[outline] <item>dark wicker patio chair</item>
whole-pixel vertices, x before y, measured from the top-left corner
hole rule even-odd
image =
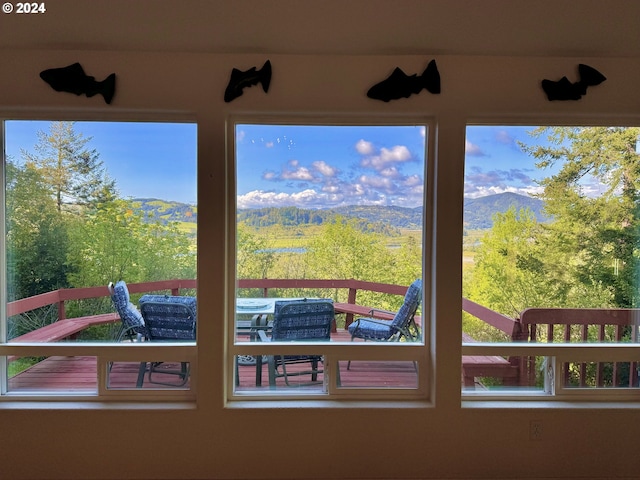
[[[295,341],[314,342],[330,341],[331,326],[334,319],[334,309],[332,300],[316,299],[306,299],[308,300],[276,301],[275,305],[271,336],[269,338],[263,329],[258,332],[262,341],[284,342]],[[271,388],[275,388],[277,378],[282,377],[287,386],[292,386],[288,377],[307,375],[311,375],[311,383],[295,383],[295,386],[310,385],[318,382],[318,374],[324,372],[319,366],[322,362],[322,355],[268,355],[267,359],[269,375],[269,384]],[[309,363],[309,368],[301,370],[286,368],[296,364],[304,364]]]
[[[160,295],[143,295],[139,301],[141,313],[144,319],[147,333],[147,340],[152,342],[165,341],[196,341],[196,301],[195,297]],[[149,373],[148,377],[150,383],[172,386],[182,386],[186,384],[189,378],[189,362],[182,362],[179,370],[164,362],[150,362],[148,369]],[[156,378],[160,375],[177,375],[179,380],[175,383],[154,379],[154,373]],[[139,377],[137,386],[141,387],[144,381],[144,370]]]

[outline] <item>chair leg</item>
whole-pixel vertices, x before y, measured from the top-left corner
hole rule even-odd
[[[273,355],[267,356],[268,368],[269,384],[270,388],[275,389],[276,385],[275,359]],[[285,383],[287,379],[285,374],[285,376]]]
[[[136,386],[137,388],[141,388],[143,384],[144,380],[144,376],[146,372],[146,368],[147,364],[146,362],[141,362],[140,364],[138,376]]]

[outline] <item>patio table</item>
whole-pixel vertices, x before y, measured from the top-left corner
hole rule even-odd
[[[236,333],[241,332],[248,332],[250,340],[254,340],[259,330],[263,330],[268,331],[271,327],[269,320],[269,316],[274,314],[275,308],[275,301],[281,301],[300,300],[303,298],[264,298],[236,298],[236,315],[252,315],[251,320],[244,320],[236,318]],[[261,386],[262,376],[262,355],[253,356],[251,355],[243,355],[238,357],[237,361],[239,365],[256,365],[256,386]]]

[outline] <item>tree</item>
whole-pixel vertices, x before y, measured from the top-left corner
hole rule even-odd
[[[546,304],[552,295],[549,285],[545,280],[546,271],[537,237],[542,233],[534,215],[529,209],[523,209],[517,212],[513,206],[507,212],[494,214],[493,227],[482,238],[474,259],[475,265],[470,281],[467,287],[469,299],[509,316],[517,316],[524,308],[538,306],[551,306]]]
[[[50,124],[49,133],[38,131],[38,142],[35,146],[35,154],[23,150],[22,154],[27,165],[37,169],[43,177],[45,184],[49,186],[51,193],[55,199],[58,211],[62,212],[64,207],[69,210],[78,205],[84,206],[114,199],[116,195],[115,186],[115,181],[109,178],[97,151],[86,147],[93,137],[85,137],[74,129],[74,122],[63,122],[57,121]]]
[[[196,268],[196,258],[190,248],[189,239],[172,224],[146,223],[141,212],[135,212],[126,200],[116,200],[101,204],[85,218],[76,218],[70,230],[71,246],[67,258],[68,263],[76,267],[69,275],[69,280],[73,287],[105,285],[109,282],[123,279],[130,283],[178,278],[195,278]]]
[[[66,279],[68,268],[66,261],[68,242],[65,222],[57,213],[56,206],[48,188],[40,174],[32,165],[18,166],[7,160],[6,167],[6,238],[7,260],[7,286],[8,302],[69,286]]]
[[[253,279],[266,278],[275,261],[274,255],[273,251],[269,249],[268,240],[263,236],[259,236],[250,232],[247,227],[239,224],[237,230],[236,277],[242,279]]]
[[[549,235],[554,241],[552,246],[575,283],[589,291],[592,286],[605,286],[611,293],[610,307],[637,307],[640,302],[638,291],[640,272],[638,243],[640,223],[640,157],[636,150],[640,129],[619,127],[541,127],[531,133],[536,137],[546,136],[551,146],[523,146],[524,150],[538,160],[537,168],[559,167],[559,171],[540,182],[544,189],[541,197],[545,202],[545,211],[555,219],[548,227]]]
[[[378,235],[363,233],[356,226],[358,220],[345,220],[338,216],[334,222],[323,225],[321,233],[310,242],[305,257],[307,264],[307,272],[311,278],[346,279],[354,279],[374,282],[391,283],[393,279],[393,257]],[[358,297],[358,303],[368,305],[375,305],[381,308],[390,308],[380,304],[380,296],[370,292],[363,292],[362,297]]]

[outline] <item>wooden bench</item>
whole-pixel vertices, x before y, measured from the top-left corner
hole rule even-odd
[[[120,318],[116,312],[96,315],[60,320],[23,335],[11,339],[10,342],[33,343],[42,343],[58,341],[73,337],[80,332],[91,326],[120,322]]]
[[[518,365],[512,364],[509,360],[499,356],[462,356],[462,376],[465,387],[475,387],[475,377],[498,378],[503,379],[504,384],[513,384],[517,383],[520,375],[520,369]],[[477,341],[467,334],[463,332],[462,337],[463,343],[473,343]]]

